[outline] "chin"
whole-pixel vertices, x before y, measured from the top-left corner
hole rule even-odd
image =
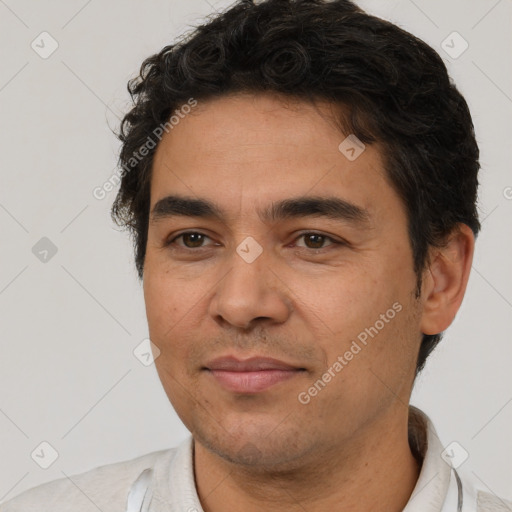
[[[278,421],[258,421],[248,418],[244,421],[239,420],[236,424],[228,425],[224,422],[225,431],[219,424],[202,424],[192,431],[195,440],[211,452],[228,462],[252,470],[257,470],[279,472],[292,470],[299,466],[298,462],[304,460],[308,454],[314,452],[313,439],[310,434],[298,426],[278,424]]]

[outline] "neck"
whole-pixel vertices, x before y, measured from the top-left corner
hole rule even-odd
[[[408,416],[393,414],[385,421],[376,422],[336,450],[330,449],[315,460],[310,460],[299,466],[285,471],[259,471],[230,463],[208,450],[196,441],[194,451],[196,484],[204,512],[222,512],[276,510],[283,512],[302,510],[313,512],[328,510],[349,510],[353,512],[400,512],[406,506],[416,484],[420,470],[420,465],[412,454],[408,439]]]

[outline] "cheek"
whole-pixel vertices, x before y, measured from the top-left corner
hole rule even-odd
[[[174,322],[178,314],[178,310],[179,306],[175,297],[170,291],[165,279],[161,279],[152,274],[145,274],[144,279],[144,297],[146,309],[146,314],[149,328],[153,341],[161,337],[163,329],[169,329]]]
[[[180,278],[172,271],[156,272],[148,271],[144,276],[144,297],[146,308],[146,314],[150,330],[160,336],[171,329],[176,328],[190,320],[194,315],[194,309],[201,307],[201,300],[209,286],[204,279],[195,279],[191,280]]]
[[[344,338],[356,335],[361,330],[377,321],[380,314],[392,307],[393,303],[400,300],[402,293],[394,280],[386,282],[384,277],[390,274],[373,266],[372,269],[361,267],[342,270],[337,269],[335,273],[326,274],[320,278],[295,280],[292,288],[296,297],[297,307],[304,319],[308,324],[317,326],[317,331],[339,335]]]
[[[181,393],[173,384],[176,380],[184,382],[196,377],[197,366],[200,362],[197,352],[201,355],[202,339],[208,339],[211,334],[208,330],[208,291],[214,286],[215,280],[210,280],[208,273],[203,273],[202,277],[193,279],[178,277],[176,272],[165,271],[161,272],[149,272],[144,276],[144,293],[150,338],[160,350],[160,355],[156,361],[157,370],[168,394],[172,388],[174,393]]]
[[[415,283],[414,272],[406,273],[402,265],[391,258],[368,264],[336,269],[335,272],[313,279],[294,280],[293,290],[297,301],[297,312],[318,345],[326,355],[328,367],[349,351],[347,367],[341,373],[345,376],[338,380],[339,386],[346,377],[355,386],[365,388],[369,383],[360,377],[368,372],[368,379],[374,379],[368,369],[381,367],[385,372],[392,371],[394,366],[407,366],[417,348],[413,340],[416,326],[411,315],[411,298]]]

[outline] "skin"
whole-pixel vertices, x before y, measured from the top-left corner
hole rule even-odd
[[[424,271],[421,297],[415,297],[416,281],[404,205],[387,179],[379,145],[369,145],[355,161],[349,161],[337,147],[346,137],[333,123],[334,106],[324,103],[312,104],[271,95],[239,94],[201,103],[163,138],[156,151],[151,184],[151,208],[169,194],[212,200],[226,213],[221,220],[178,216],[150,220],[144,275],[144,293],[151,340],[162,352],[155,362],[163,387],[182,421],[193,434],[196,487],[205,512],[281,510],[401,511],[409,499],[419,475],[419,467],[410,450],[407,435],[408,407],[421,335],[442,332],[452,321],[464,296],[475,242],[471,230],[462,224],[442,249],[431,249],[430,266]],[[214,358],[227,355],[272,357],[305,370],[256,395],[228,392],[204,367]],[[305,195],[340,197],[368,211],[368,222],[363,225],[316,216],[264,222],[256,213],[276,201]],[[298,400],[350,347],[354,340],[398,302],[402,308],[306,405]],[[264,252],[250,264],[235,250],[248,235],[256,240]],[[186,231],[203,233],[203,239],[175,238]],[[330,238],[312,239],[303,234],[312,231]]]

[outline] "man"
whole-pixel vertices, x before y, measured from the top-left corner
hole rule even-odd
[[[130,228],[134,236],[137,270],[142,280],[149,328],[160,379],[175,410],[193,435],[180,446],[40,486],[3,505],[2,511],[195,511],[216,512],[276,510],[376,512],[512,510],[512,503],[480,490],[452,467],[428,415],[409,405],[414,380],[458,310],[464,296],[479,226],[476,210],[478,150],[466,102],[449,79],[441,58],[427,45],[394,25],[368,15],[348,0],[270,0],[259,2],[242,1],[201,27],[195,33],[146,60],[137,79],[129,83],[135,105],[122,122],[121,187],[112,211],[115,221]]]

